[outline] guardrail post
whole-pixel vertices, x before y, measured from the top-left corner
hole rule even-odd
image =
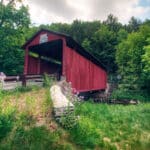
[[[26,75],[21,75],[22,86],[26,86]]]

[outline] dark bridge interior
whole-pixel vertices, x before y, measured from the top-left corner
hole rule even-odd
[[[62,65],[63,51],[62,53],[63,47],[63,42],[60,38],[59,40],[55,40],[48,42],[36,45],[31,46],[29,47],[29,51],[33,53],[34,54],[38,54],[38,56],[39,56],[41,60],[40,64],[41,68],[40,66],[40,72],[41,74],[45,73],[52,74],[58,74],[60,77],[62,74]]]

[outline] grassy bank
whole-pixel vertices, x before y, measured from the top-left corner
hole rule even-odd
[[[49,89],[29,88],[25,88],[27,89],[20,89],[13,92],[1,92],[0,95],[0,149],[3,150],[47,150],[58,149],[63,150],[70,149],[70,147],[74,147],[67,141],[68,136],[66,132],[59,127],[58,126],[53,120],[51,113],[52,109],[51,110],[52,104],[49,95]]]
[[[83,149],[89,148],[92,149],[98,148],[103,149],[134,149],[136,150],[149,149],[150,145],[150,125],[149,127],[150,121],[150,104],[148,103],[141,104],[134,106],[111,105],[101,104],[95,104],[87,102],[86,102],[78,106],[76,111],[77,115],[80,115],[80,119],[77,125],[71,132],[72,141],[73,141],[77,144],[81,145]]]
[[[75,112],[79,117],[76,125],[71,129],[64,129],[59,125],[55,122],[52,116],[52,105],[51,100],[49,96],[49,89],[43,88],[42,89],[36,88],[30,89],[21,89],[14,92],[0,92],[0,149],[3,150],[46,150],[50,149],[51,150],[93,150],[110,149],[145,150],[149,149],[150,145],[150,103],[141,103],[135,106],[110,105],[102,104],[96,104],[89,102],[84,102],[80,104],[77,104]]]

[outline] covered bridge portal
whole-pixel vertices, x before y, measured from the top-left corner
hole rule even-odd
[[[63,76],[65,77],[67,82],[71,82],[72,87],[75,91],[82,92],[93,91],[98,90],[102,90],[106,88],[107,76],[105,67],[95,58],[84,49],[75,41],[69,36],[64,34],[59,33],[43,29],[38,32],[28,41],[27,41],[23,47],[25,50],[25,54],[24,73],[25,75],[34,74],[41,74],[45,73],[52,74],[58,74],[59,76]]]

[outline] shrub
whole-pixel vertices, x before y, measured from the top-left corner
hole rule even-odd
[[[112,99],[119,99],[119,100],[123,99],[127,99],[132,100],[130,99],[134,100],[145,101],[149,101],[150,97],[150,95],[144,91],[140,91],[128,90],[122,89],[118,89],[114,91],[113,92],[111,96]]]
[[[72,129],[74,126],[75,128],[75,126],[77,122],[77,116],[76,118],[75,113],[70,110],[69,107],[68,108],[65,113],[64,113],[60,119],[60,121],[59,121],[62,126],[66,129]]]

